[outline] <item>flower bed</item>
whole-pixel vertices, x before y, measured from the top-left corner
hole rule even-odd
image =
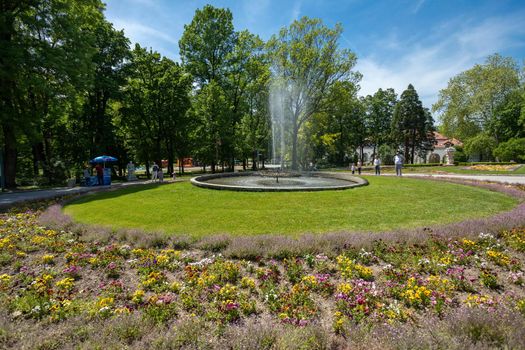
[[[0,299],[1,303],[0,340],[5,347],[20,348],[37,341],[53,343],[59,347],[103,342],[118,347],[163,347],[170,334],[188,347],[229,347],[243,339],[243,344],[254,343],[253,348],[300,346],[314,348],[340,345],[349,342],[363,347],[379,329],[384,336],[374,337],[377,347],[400,345],[394,333],[432,330],[427,320],[435,320],[433,327],[445,327],[451,339],[500,346],[523,347],[525,339],[519,336],[525,326],[525,296],[523,266],[525,262],[525,227],[481,233],[474,237],[432,235],[420,242],[373,239],[366,248],[342,247],[336,252],[291,254],[279,259],[255,255],[250,260],[236,259],[211,252],[215,246],[224,247],[220,240],[208,250],[195,248],[183,249],[163,241],[152,242],[154,246],[112,238],[101,241],[87,240],[73,231],[52,229],[38,224],[39,208],[0,215]],[[482,327],[490,315],[500,315],[501,323],[509,322],[498,334],[485,338],[484,330],[467,330],[459,336],[440,319]],[[85,332],[84,336],[72,337],[79,332]]]

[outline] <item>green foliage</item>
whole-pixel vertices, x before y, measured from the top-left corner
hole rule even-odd
[[[433,131],[435,131],[434,122],[430,113],[427,109],[423,107],[418,95],[411,83],[408,87],[402,94],[400,100],[396,105],[394,111],[391,128],[393,141],[403,146],[404,152],[404,157],[406,162],[414,163],[416,154],[425,154],[428,150],[432,150],[434,146],[434,136]]]
[[[457,150],[456,151],[454,154],[454,161],[457,162],[461,163],[462,162],[467,162],[468,160],[468,156],[465,154],[464,149],[462,146],[455,146],[453,147]]]
[[[493,151],[496,146],[496,140],[492,137],[488,135],[484,134],[479,134],[466,141],[464,145],[464,150],[466,154],[472,157],[474,156],[478,156],[480,161],[487,160],[491,160]]]
[[[525,138],[513,138],[505,142],[499,144],[493,151],[493,155],[501,161],[507,162],[508,161],[516,161],[521,162],[525,161]]]
[[[170,161],[170,166],[173,162],[177,143],[188,143],[189,133],[187,128],[191,125],[186,117],[186,112],[190,106],[189,93],[192,81],[190,76],[186,74],[180,66],[169,59],[153,51],[148,51],[137,44],[132,53],[132,58],[128,68],[129,77],[123,92],[123,104],[116,107],[115,123],[119,126],[119,132],[127,147],[131,149],[140,162],[147,162],[152,159],[158,162],[165,157]]]
[[[235,42],[235,34],[233,24],[233,17],[230,9],[224,9],[216,8],[211,5],[207,5],[202,9],[196,10],[195,14],[190,24],[184,26],[184,32],[179,42],[180,54],[182,62],[187,69],[197,80],[202,86],[214,80],[221,81],[225,74],[229,63],[227,58],[234,48]]]
[[[364,101],[366,108],[366,124],[368,131],[367,133],[369,141],[377,147],[381,147],[384,143],[390,143],[391,129],[392,120],[397,100],[397,95],[393,89],[390,88],[385,90],[380,89],[372,96],[367,96]],[[384,160],[383,156],[381,155],[382,159]]]
[[[515,99],[511,96],[520,84],[519,69],[515,61],[509,57],[505,57],[495,54],[487,58],[483,65],[478,64],[454,77],[449,82],[447,88],[440,91],[438,101],[433,106],[433,111],[439,112],[444,135],[464,140],[470,138],[481,132],[485,132],[491,134],[499,141],[513,134],[507,127],[514,128],[515,122],[514,117],[516,108],[509,108],[508,102],[514,103]]]

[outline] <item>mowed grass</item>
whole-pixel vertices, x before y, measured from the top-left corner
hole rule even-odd
[[[167,185],[148,185],[89,195],[67,205],[64,210],[78,222],[120,228],[139,228],[147,231],[171,234],[186,234],[197,237],[218,233],[226,233],[234,235],[281,234],[296,236],[303,233],[316,233],[346,231],[381,231],[455,222],[470,218],[489,216],[512,208],[517,204],[517,200],[506,195],[474,187],[441,182],[395,177],[367,177],[371,185],[344,191],[260,193],[222,191],[198,188],[185,181]]]

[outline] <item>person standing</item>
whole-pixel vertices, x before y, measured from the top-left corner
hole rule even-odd
[[[380,168],[381,162],[378,156],[377,155],[374,159],[374,165],[375,171],[375,175],[380,175]]]
[[[356,168],[354,163],[352,163],[351,166],[351,172],[353,176],[355,174],[355,170]]]
[[[394,158],[395,167],[396,171],[396,176],[402,176],[402,169],[403,161],[402,157],[398,154],[396,154],[396,156]]]
[[[131,181],[136,180],[135,171],[135,166],[133,162],[132,161],[129,161],[128,165],[127,163],[127,177],[128,181]]]
[[[152,168],[152,181],[156,181],[158,178],[158,174],[159,166],[155,163],[157,162],[154,162]]]
[[[98,185],[101,186],[103,185],[103,175],[104,170],[101,164],[99,163],[98,163],[95,168],[97,176]]]
[[[162,184],[164,177],[164,175],[163,170],[161,166],[160,165],[157,171],[157,177],[160,183],[161,182]]]
[[[83,171],[84,180],[85,184],[85,186],[90,186],[91,174],[89,167],[88,168],[87,164]]]
[[[361,175],[362,164],[361,160],[358,160],[357,165],[358,176],[359,175]]]

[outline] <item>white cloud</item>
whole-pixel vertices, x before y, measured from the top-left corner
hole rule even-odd
[[[138,22],[133,21],[121,20],[117,19],[112,21],[116,29],[124,29],[126,36],[130,38],[131,42],[137,42],[141,43],[145,42],[149,44],[154,40],[159,40],[173,44],[178,45],[178,40],[174,37],[166,33],[148,26],[142,24]]]
[[[302,5],[301,1],[295,1],[293,6],[291,14],[291,18],[290,22],[292,22],[298,19],[301,13],[301,9]]]
[[[387,50],[387,54],[381,57],[375,56],[366,56],[359,59],[356,68],[364,75],[361,84],[361,95],[373,94],[380,88],[394,88],[398,94],[405,90],[408,84],[412,83],[416,89],[425,107],[430,107],[437,101],[439,90],[445,88],[450,78],[471,67],[477,63],[482,63],[488,55],[507,49],[525,46],[524,36],[525,30],[523,24],[525,13],[518,13],[509,16],[489,18],[480,23],[464,22],[450,22],[435,28],[434,34],[422,41],[411,41],[403,45],[395,35],[391,36],[392,45],[383,45]]]

